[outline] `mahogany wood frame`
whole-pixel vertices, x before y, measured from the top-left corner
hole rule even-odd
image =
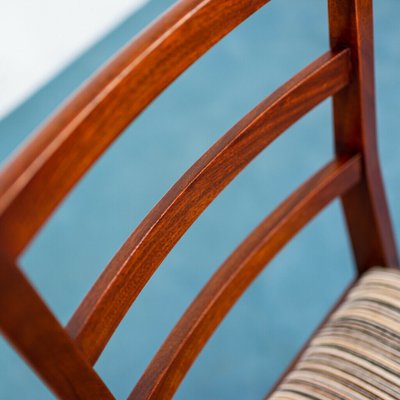
[[[0,173],[0,325],[3,333],[55,394],[61,399],[113,399],[112,394],[92,367],[123,317],[159,265],[190,226],[229,182],[265,148],[291,125],[326,98],[333,96],[336,157],[292,194],[248,236],[216,272],[181,318],[131,393],[129,399],[151,399],[172,397],[186,373],[205,344],[229,310],[265,266],[294,235],[334,198],[341,197],[359,274],[376,264],[389,267],[399,265],[379,165],[376,137],[373,55],[372,0],[328,0],[331,50],[316,60],[254,108],[206,152],[178,181],[153,209],[122,246],[83,301],[64,330],[17,265],[20,255],[65,196],[130,122],[177,77],[221,38],[265,4],[269,0],[181,0],[130,44],[104,68],[25,145]]]

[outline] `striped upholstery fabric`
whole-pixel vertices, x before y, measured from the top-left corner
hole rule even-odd
[[[331,400],[400,399],[400,271],[375,268],[364,275],[348,295],[343,305],[338,309],[315,337],[292,371],[283,381],[269,398],[271,400],[289,400],[312,399]]]

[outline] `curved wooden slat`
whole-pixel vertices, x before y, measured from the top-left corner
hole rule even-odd
[[[0,330],[21,354],[49,387],[58,397],[66,400],[89,399],[115,399],[91,366],[79,351],[74,343],[30,284],[18,267],[0,255]]]
[[[359,155],[350,159],[333,161],[304,184],[288,198],[248,236],[217,271],[205,286],[174,328],[128,398],[132,400],[157,399],[168,399],[172,397],[185,375],[207,341],[233,305],[265,266],[296,233],[332,200],[354,186],[361,178],[361,164]]]
[[[226,134],[207,152],[199,159],[154,208],[125,243],[108,266],[80,306],[68,325],[68,330],[91,362],[95,362],[114,331],[134,300],[165,257],[194,221],[231,180],[258,154],[281,133],[302,116],[320,102],[343,88],[349,81],[349,52],[344,50],[338,53],[328,52],[310,65],[261,103]]]
[[[181,0],[128,46],[81,90],[19,153],[0,174],[0,245],[7,254],[15,258],[21,253],[47,218],[85,172],[133,119],[176,78],[212,46],[269,0]]]

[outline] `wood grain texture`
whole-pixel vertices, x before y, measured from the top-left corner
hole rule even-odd
[[[19,268],[0,254],[0,330],[27,361],[59,399],[114,399],[105,385],[87,361],[82,355],[64,329],[58,322]]]
[[[398,266],[399,262],[379,165],[376,131],[373,32],[372,0],[329,0],[329,15],[331,48],[337,50],[344,47],[351,49],[353,70],[351,84],[345,89],[334,96],[333,103],[336,151],[338,155],[361,153],[363,157],[364,175],[358,186],[344,195],[342,201],[356,261],[360,273],[375,265],[388,266]]]
[[[99,73],[33,137],[0,174],[0,247],[15,259],[24,249],[45,221],[74,185],[112,142],[153,99],[195,61],[224,36],[269,0],[182,0],[132,42]]]
[[[173,330],[130,395],[130,399],[170,398],[203,347],[235,302],[272,258],[298,231],[336,196],[341,196],[357,263],[360,274],[374,264],[394,266],[398,261],[378,160],[375,114],[371,0],[329,0],[329,13],[331,50],[315,61],[258,105],[215,144],[195,163],[159,202],[122,246],[88,294],[65,329],[60,324],[19,268],[15,262],[46,220],[75,184],[123,130],[176,78],[220,39],[269,0],[181,0],[123,50],[36,134],[0,173],[0,329],[59,399],[113,399],[112,395],[92,367],[125,314],[151,276],[188,228],[224,188],[265,148],[287,128],[327,97],[334,96],[335,145],[336,158],[297,190],[254,230],[211,278]]]
[[[195,220],[232,179],[253,159],[280,134],[303,115],[323,100],[342,89],[348,83],[350,66],[348,50],[344,50],[338,53],[327,53],[306,68],[291,80],[262,102],[227,133],[199,159],[154,208],[124,244],[94,286],[73,317],[68,325],[68,331],[91,362],[95,362],[121,320],[133,302],[157,268],[177,242]]]
[[[166,340],[131,394],[129,399],[168,399],[172,397],[186,373],[209,338],[233,305],[267,264],[300,229],[332,200],[348,190],[361,178],[361,164],[359,155],[347,160],[336,160],[330,163],[304,184],[290,196],[248,236],[211,278],[185,313]]]

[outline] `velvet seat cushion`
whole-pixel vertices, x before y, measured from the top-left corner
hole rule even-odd
[[[400,399],[400,272],[392,269],[374,268],[365,274],[347,296],[345,301],[332,315],[328,321],[316,335],[293,369],[268,399],[272,400],[299,400],[303,399],[324,400]]]

